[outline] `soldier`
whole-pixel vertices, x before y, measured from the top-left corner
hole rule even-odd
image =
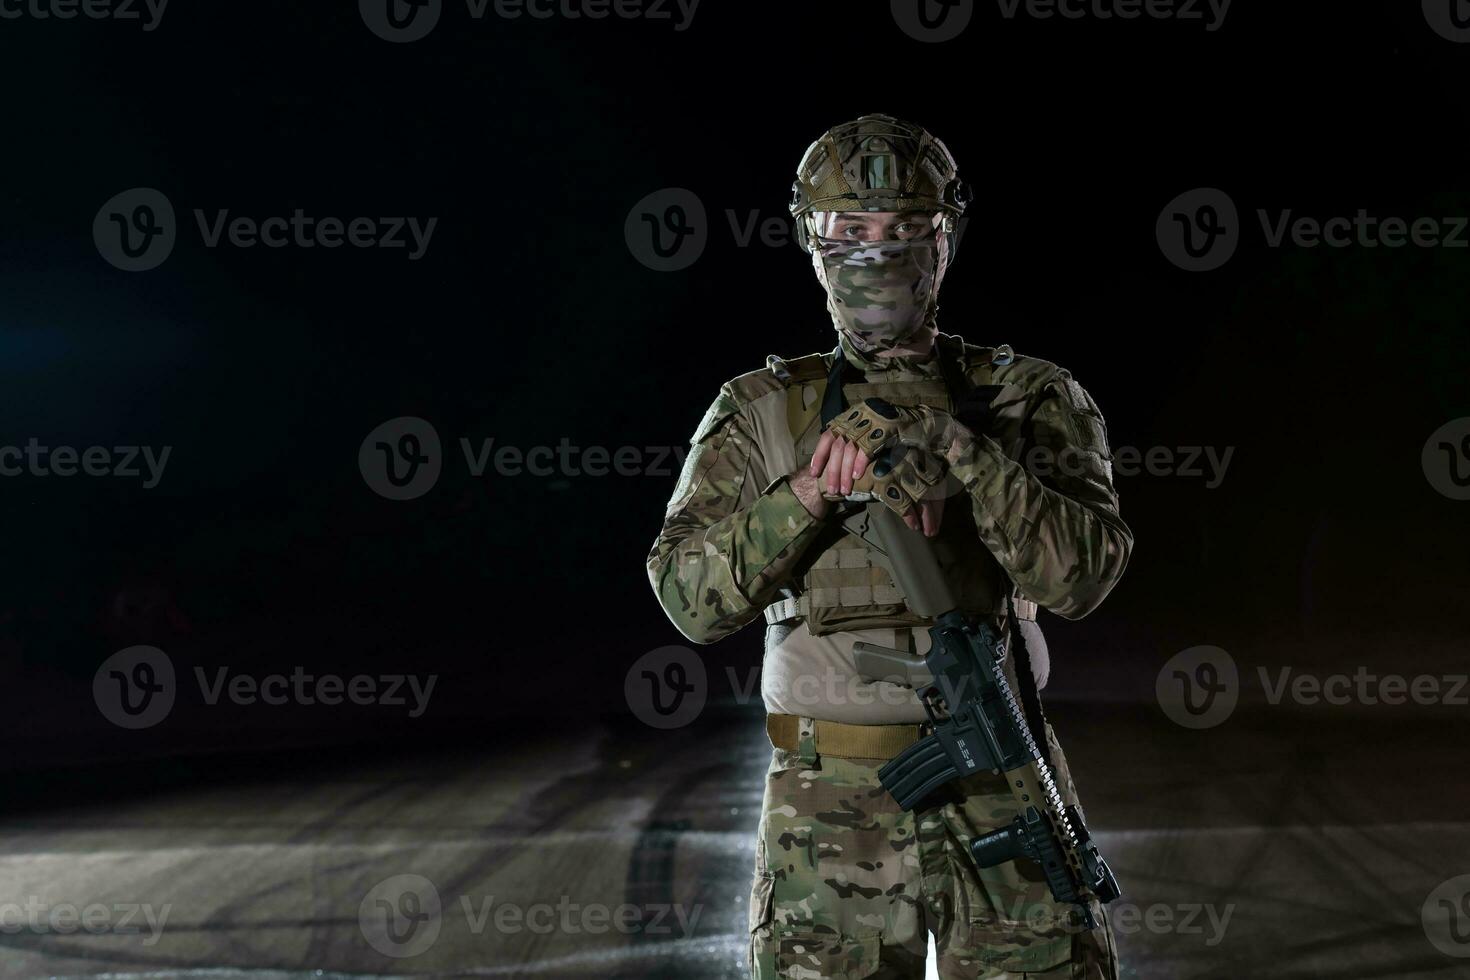
[[[652,584],[670,620],[694,643],[711,643],[758,619],[767,625],[761,688],[773,750],[762,811],[749,919],[752,973],[756,978],[923,977],[929,931],[935,935],[940,977],[1117,978],[1117,954],[1103,908],[1093,901],[1098,927],[1084,930],[1051,897],[1039,868],[1025,860],[980,870],[969,856],[968,843],[1017,815],[1004,783],[989,774],[964,778],[955,799],[909,813],[900,809],[879,783],[877,768],[926,732],[926,713],[912,690],[858,677],[852,647],[859,639],[924,655],[930,621],[912,612],[881,562],[833,517],[836,499],[867,488],[928,536],[966,614],[990,617],[999,630],[1015,624],[1037,645],[1036,606],[1073,620],[1093,611],[1122,575],[1133,541],[1119,515],[1103,419],[1092,399],[1064,368],[999,347],[977,347],[937,330],[937,293],[951,260],[967,196],[948,148],[921,127],[876,114],[831,129],[809,148],[798,170],[791,211],[822,287],[839,344],[834,353],[780,360],[726,383],[693,434],[693,444],[647,565]],[[869,398],[893,415],[886,440],[915,447],[879,478],[850,418],[871,417]],[[1077,801],[1061,749],[1048,725],[1046,734],[1065,802]],[[1037,657],[1035,679],[1044,684],[1045,663]]]

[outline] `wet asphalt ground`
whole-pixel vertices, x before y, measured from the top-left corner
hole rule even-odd
[[[518,742],[460,739],[417,755],[349,747],[20,778],[0,826],[0,977],[229,978],[431,975],[635,978],[744,976],[748,882],[768,748],[758,712],[731,708],[674,734],[610,725],[582,735],[526,733]],[[1210,733],[1183,731],[1152,705],[1060,703],[1051,708],[1099,842],[1126,890],[1112,910],[1128,978],[1235,980],[1242,977],[1441,978],[1470,976],[1470,907],[1455,877],[1470,874],[1470,809],[1456,719],[1303,714],[1250,704]]]

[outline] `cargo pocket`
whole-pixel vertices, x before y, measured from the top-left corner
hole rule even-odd
[[[970,939],[965,949],[952,954],[965,963],[1005,972],[1009,976],[1037,980],[1079,980],[1083,977],[1081,964],[1074,963],[1074,936],[1066,933],[1049,937],[1039,937],[997,927],[994,921],[972,923]]]
[[[1014,952],[1003,961],[1002,969],[1029,978],[1043,978],[1047,980],[1067,980],[1080,976],[1073,961],[1073,937],[1065,935],[1040,942]]]
[[[762,959],[769,960],[770,956],[763,956],[770,946],[770,924],[772,919],[774,874],[770,872],[758,872],[754,881],[749,906],[748,918],[749,934],[748,965],[751,976],[757,978],[770,975],[774,964],[768,962],[762,971]]]
[[[776,953],[776,975],[784,980],[859,980],[872,976],[879,968],[880,938],[876,935],[865,938],[852,938],[830,935],[784,933],[779,936]]]
[[[749,905],[749,931],[753,933],[771,921],[774,879],[774,872],[765,872],[756,874]]]

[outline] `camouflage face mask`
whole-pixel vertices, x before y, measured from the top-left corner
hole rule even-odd
[[[862,352],[890,350],[922,339],[925,332],[934,330],[932,316],[937,296],[941,265],[939,244],[934,237],[905,241],[856,242],[818,239],[813,253],[817,274],[828,295],[828,309],[836,327]]]

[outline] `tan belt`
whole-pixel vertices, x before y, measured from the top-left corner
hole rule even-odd
[[[811,608],[811,597],[805,594],[800,596],[782,599],[765,607],[764,616],[767,623],[776,624],[808,616]],[[1014,602],[1017,617],[1022,620],[1036,621],[1038,605],[1033,601],[1017,597]],[[896,601],[901,601],[901,596]]]
[[[925,725],[916,724],[880,725],[856,725],[820,720],[815,720],[815,749],[818,754],[841,758],[889,760],[927,734]],[[796,716],[781,714],[769,714],[766,726],[769,739],[774,747],[792,752],[800,751],[799,742],[800,719]]]

